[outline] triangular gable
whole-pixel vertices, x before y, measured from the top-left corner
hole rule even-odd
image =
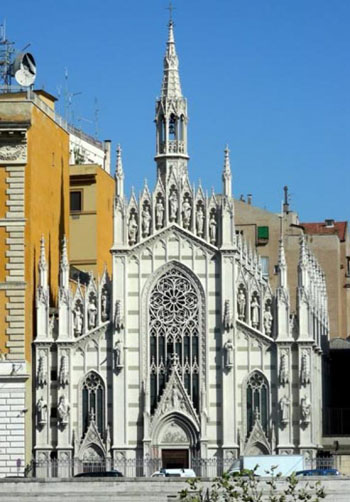
[[[259,417],[256,417],[254,425],[245,445],[244,450],[244,454],[248,454],[255,447],[259,447],[262,451],[262,453],[271,454],[271,446],[262,427]],[[266,451],[263,450],[266,449]]]
[[[170,413],[180,413],[192,419],[199,429],[200,424],[198,415],[194,407],[175,366],[172,367],[172,372],[158,403],[155,413],[151,419],[151,425],[153,429],[156,423]]]
[[[103,441],[97,427],[94,417],[91,417],[89,426],[80,444],[78,456],[82,458],[84,451],[91,446],[94,445],[100,448],[105,457],[106,455],[106,449]]]

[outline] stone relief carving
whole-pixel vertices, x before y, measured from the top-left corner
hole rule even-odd
[[[273,317],[272,315],[271,308],[271,304],[267,302],[266,307],[263,317],[264,326],[265,334],[269,336],[271,336],[272,332]]]
[[[301,419],[302,423],[306,424],[306,425],[310,423],[311,415],[311,404],[309,398],[305,395],[301,400],[300,404],[301,414]]]
[[[286,353],[282,353],[280,357],[280,363],[279,380],[280,384],[284,386],[285,384],[289,383],[289,379],[288,362],[288,357]]]
[[[38,362],[37,381],[37,385],[42,387],[46,385],[47,383],[47,377],[45,368],[45,364],[46,360],[44,355],[40,355]]]
[[[311,379],[310,372],[310,357],[308,351],[304,350],[301,357],[301,367],[300,380],[301,384],[305,386],[310,383]]]
[[[284,425],[288,424],[290,419],[290,402],[289,398],[285,395],[280,399],[280,408],[281,424]]]
[[[60,362],[59,377],[59,384],[63,387],[69,383],[68,374],[68,369],[67,356],[62,354]]]
[[[0,145],[0,161],[16,161],[23,160],[23,162],[26,158],[26,144],[22,143],[24,144],[12,144]]]
[[[123,367],[122,354],[122,341],[119,339],[118,339],[115,344],[114,350],[115,368],[118,369]]]
[[[171,194],[169,198],[170,213],[169,218],[171,222],[172,222],[176,221],[178,209],[178,196],[176,190],[172,190]]]
[[[137,239],[138,224],[136,220],[136,217],[134,212],[132,212],[130,216],[129,223],[128,222],[129,236],[129,244],[132,245],[136,243]]]
[[[225,300],[224,308],[224,312],[223,321],[224,329],[228,330],[232,328],[233,326],[233,321],[231,313],[230,302],[230,300]]]
[[[210,243],[214,245],[216,244],[217,236],[217,225],[215,213],[213,212],[211,215],[209,223],[209,231]]]
[[[115,303],[115,320],[114,318],[115,324],[115,328],[119,331],[124,328],[123,321],[121,304],[121,300],[117,299]]]
[[[96,298],[94,295],[90,295],[88,306],[88,328],[91,329],[95,328],[97,323],[97,315]]]
[[[161,198],[159,198],[156,205],[156,226],[157,230],[161,229],[163,227],[164,213],[164,205]]]
[[[189,229],[191,220],[191,213],[192,209],[189,198],[187,196],[184,201],[182,206],[183,220],[183,225],[185,229]]]
[[[201,205],[199,205],[197,209],[196,218],[196,226],[197,234],[199,237],[203,237],[204,233],[204,214],[203,209]]]
[[[37,421],[38,425],[42,425],[47,423],[47,404],[43,397],[44,396],[41,396],[37,403],[36,409],[37,413]]]
[[[82,334],[83,328],[83,320],[82,305],[78,301],[73,312],[74,318],[74,332],[76,337],[80,336]]]
[[[252,297],[251,306],[251,323],[253,328],[258,329],[259,329],[260,323],[260,307],[259,298],[257,293],[254,293]]]
[[[143,236],[144,238],[149,236],[150,234],[151,218],[150,209],[148,205],[145,205],[142,212],[142,228]]]
[[[229,369],[233,367],[233,346],[231,338],[230,340],[229,338],[225,344],[225,366],[228,370]]]
[[[186,435],[185,431],[174,423],[172,423],[165,431],[163,434],[162,439],[162,443],[168,443],[168,444],[172,443],[176,444],[179,443],[187,443],[188,441],[187,435]]]
[[[57,419],[60,425],[65,425],[68,423],[68,419],[70,410],[70,407],[68,403],[66,403],[66,399],[64,395],[60,396],[59,401],[57,408]]]
[[[246,315],[246,295],[245,290],[243,286],[240,286],[238,291],[237,302],[238,318],[243,321],[245,321]]]

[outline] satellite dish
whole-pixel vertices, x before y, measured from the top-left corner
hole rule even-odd
[[[31,86],[34,82],[36,77],[36,66],[34,58],[30,53],[19,53],[16,58],[11,68],[11,74],[16,80],[19,85],[25,87]]]

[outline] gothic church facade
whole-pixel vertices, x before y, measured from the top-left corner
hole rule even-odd
[[[222,193],[207,196],[200,185],[196,190],[189,180],[187,140],[187,101],[182,95],[172,23],[170,21],[161,94],[156,104],[156,155],[157,181],[153,192],[145,185],[139,199],[133,192],[129,200],[124,194],[124,175],[120,148],[117,156],[114,216],[113,275],[91,280],[86,284],[70,284],[66,242],[62,246],[58,306],[49,305],[45,244],[42,240],[39,264],[40,280],[37,295],[37,334],[34,344],[35,404],[35,460],[45,462],[53,458],[66,461],[78,459],[82,462],[161,458],[164,465],[190,466],[195,458],[232,459],[242,454],[301,453],[314,458],[321,442],[322,356],[328,341],[327,298],[324,275],[315,258],[301,239],[298,269],[297,306],[290,306],[283,238],[281,233],[278,269],[279,285],[274,292],[263,275],[259,255],[236,233],[229,150],[225,149]],[[53,306],[58,314],[50,315]]]

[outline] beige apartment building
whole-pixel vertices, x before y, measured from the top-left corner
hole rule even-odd
[[[296,309],[297,268],[299,257],[299,242],[301,235],[305,235],[309,247],[315,255],[326,276],[330,324],[330,335],[332,339],[337,337],[346,338],[350,335],[350,264],[350,244],[348,226],[347,221],[337,222],[331,219],[316,223],[304,223],[299,221],[298,214],[289,208],[289,204],[285,202],[283,206],[283,218],[280,214],[272,213],[251,204],[251,197],[247,197],[248,202],[241,200],[235,200],[236,231],[243,235],[259,253],[262,258],[263,273],[273,287],[277,287],[278,275],[278,248],[281,231],[283,234],[286,256],[288,264],[288,284],[291,303],[292,315]]]

